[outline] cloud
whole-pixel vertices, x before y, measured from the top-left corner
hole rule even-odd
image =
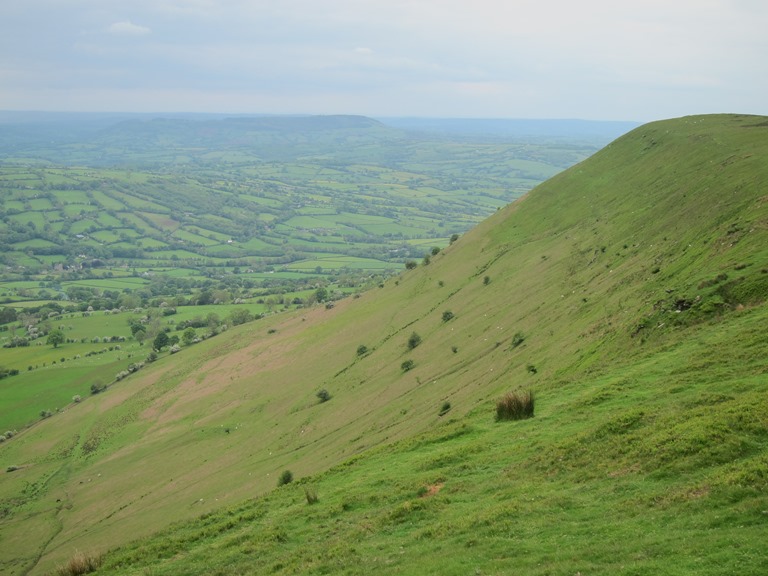
[[[147,27],[134,24],[129,20],[113,23],[108,27],[108,31],[112,34],[126,36],[142,36],[151,33],[151,29]]]

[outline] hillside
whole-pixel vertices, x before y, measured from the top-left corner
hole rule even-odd
[[[249,323],[144,369],[116,386],[22,432],[0,446],[0,464],[18,468],[0,476],[2,503],[0,571],[10,574],[43,574],[78,551],[109,552],[99,573],[132,574],[328,573],[427,574],[505,573],[544,574],[764,574],[768,568],[764,547],[768,483],[768,401],[765,363],[768,285],[768,118],[724,115],[681,118],[642,126],[503,209],[438,254],[358,298]],[[536,417],[518,422],[494,422],[495,402],[503,393],[530,388],[536,396]],[[301,481],[272,490],[286,468]],[[331,394],[328,402],[317,401],[320,389]],[[319,500],[308,505],[305,488]],[[414,332],[422,342],[408,347]]]

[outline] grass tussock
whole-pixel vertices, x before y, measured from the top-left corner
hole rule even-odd
[[[78,551],[64,564],[57,567],[55,574],[58,576],[77,576],[92,573],[98,570],[102,563],[102,556],[99,554],[88,554]]]
[[[496,421],[511,420],[518,420],[530,418],[534,416],[534,394],[530,391],[509,392],[496,402]]]

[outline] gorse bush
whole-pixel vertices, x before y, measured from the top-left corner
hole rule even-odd
[[[496,402],[496,421],[509,420],[518,420],[530,418],[534,416],[534,394],[530,391],[524,392],[510,392]]]
[[[278,486],[282,486],[291,483],[293,480],[293,475],[290,470],[286,470],[281,473],[278,479]]]

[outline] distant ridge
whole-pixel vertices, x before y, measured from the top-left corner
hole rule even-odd
[[[601,121],[570,119],[487,119],[457,118],[383,117],[378,119],[386,125],[406,130],[451,134],[478,135],[500,137],[555,137],[616,138],[640,125],[638,122],[624,121]]]

